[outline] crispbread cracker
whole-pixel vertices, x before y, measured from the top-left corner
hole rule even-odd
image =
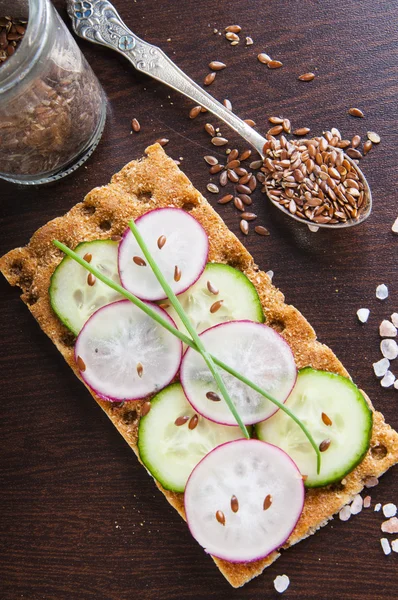
[[[316,340],[315,332],[303,316],[292,306],[285,304],[283,294],[273,286],[268,276],[255,265],[251,256],[206,200],[193,186],[159,145],[155,144],[147,149],[147,158],[129,163],[118,173],[113,176],[110,184],[91,191],[82,203],[75,205],[67,214],[48,223],[36,232],[27,246],[13,250],[0,259],[0,269],[11,285],[20,287],[23,292],[21,296],[45,333],[49,336],[79,378],[73,354],[74,337],[55,315],[51,309],[48,292],[51,275],[64,255],[51,244],[54,237],[73,248],[80,242],[120,235],[125,229],[129,219],[138,217],[156,207],[175,206],[189,211],[204,227],[209,237],[209,260],[228,264],[243,271],[256,287],[262,303],[267,323],[278,330],[291,346],[298,368],[308,365],[347,376],[347,371],[329,348]],[[366,477],[379,476],[398,461],[398,434],[385,422],[381,413],[374,411],[374,424],[370,451],[358,467],[346,477],[341,485],[324,488],[307,490],[304,510],[296,527],[284,547],[288,547],[313,533],[328,522],[336,512],[362,490]],[[92,395],[137,455],[137,428],[142,402],[125,403],[121,408],[101,400],[90,390]],[[238,564],[214,558],[216,564],[232,586],[239,587],[260,573],[280,555],[276,551],[265,559],[250,563]],[[168,500],[184,519],[183,495],[165,490],[156,482]]]

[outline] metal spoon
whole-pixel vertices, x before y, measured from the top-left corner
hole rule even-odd
[[[135,35],[124,23],[113,5],[107,0],[66,0],[68,13],[71,19],[73,29],[77,35],[92,42],[105,46],[117,51],[129,60],[137,70],[146,74],[180,92],[208,110],[228,125],[249,143],[264,158],[263,146],[267,140],[215,99],[192,80],[159,48],[144,41]],[[314,231],[319,227],[335,229],[350,227],[361,223],[369,216],[372,206],[371,192],[366,179],[359,167],[344,153],[344,157],[350,162],[364,185],[365,199],[360,213],[357,218],[345,222],[333,224],[316,224],[291,213],[267,193],[268,197],[273,204],[285,214],[297,221],[306,224]]]

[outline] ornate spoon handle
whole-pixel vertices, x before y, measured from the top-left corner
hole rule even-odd
[[[67,5],[68,13],[72,21],[74,31],[81,37],[115,50],[127,58],[136,69],[158,80],[183,94],[208,110],[231,127],[263,156],[262,148],[266,140],[252,128],[222,105],[184,73],[161,49],[146,42],[135,35],[124,23],[113,5],[107,0],[84,0],[79,2],[72,0],[68,0]]]

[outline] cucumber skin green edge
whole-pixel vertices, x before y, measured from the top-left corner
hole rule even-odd
[[[210,262],[207,263],[204,271],[208,270],[211,271],[213,266],[219,267],[220,266],[234,273],[235,278],[238,279],[245,280],[245,284],[250,288],[251,294],[259,309],[257,318],[259,323],[264,323],[266,320],[263,310],[261,302],[256,288],[247,276],[241,271],[225,263]]]
[[[48,290],[50,300],[50,304],[53,311],[61,322],[77,337],[80,331],[75,331],[67,320],[63,316],[59,314],[55,305],[53,302],[53,296],[57,290],[55,281],[57,272],[63,264],[65,260],[73,260],[70,256],[65,255],[52,274],[50,278],[50,284]],[[104,243],[119,244],[111,239],[95,239],[97,240],[86,241],[80,242],[74,249],[75,253],[82,245],[95,243],[99,242]]]
[[[342,378],[346,380],[346,384],[355,388],[357,398],[362,398],[363,405],[367,412],[368,418],[368,433],[366,442],[366,446],[362,454],[358,458],[356,462],[352,464],[348,470],[339,474],[338,479],[322,481],[315,484],[308,484],[304,482],[305,487],[309,489],[314,489],[322,487],[326,487],[342,480],[347,475],[353,471],[361,462],[369,450],[373,427],[373,413],[366,399],[354,382],[347,377],[338,375],[334,373],[326,371],[321,371],[308,366],[298,370],[298,375],[308,373],[317,373],[321,372],[324,376],[332,379],[336,377]],[[256,424],[255,426],[254,425],[256,431]]]

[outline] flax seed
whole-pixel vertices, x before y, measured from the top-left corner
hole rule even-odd
[[[216,513],[216,519],[221,525],[225,526],[226,521],[224,513],[220,510],[219,509]]]
[[[273,136],[278,135],[283,131],[283,126],[281,125],[276,125],[268,130],[267,132],[268,134]]]
[[[373,145],[371,140],[367,140],[364,144],[363,149],[364,156],[365,155],[372,149]]]
[[[160,138],[156,140],[155,139],[155,143],[158,143],[162,146],[164,146],[168,144],[170,140],[166,138]]]
[[[162,249],[165,244],[167,240],[166,236],[162,235],[158,238],[157,242],[158,248],[161,249]]]
[[[84,372],[86,369],[86,365],[83,359],[79,356],[78,356],[76,360],[77,364],[78,367],[81,372]]]
[[[176,265],[174,271],[174,281],[178,282],[179,281],[180,281],[182,273],[181,272],[180,268]]]
[[[332,425],[332,421],[328,415],[326,413],[322,412],[321,416],[322,420],[325,425],[330,426]]]
[[[257,234],[262,236],[266,236],[270,235],[269,231],[263,226],[259,225],[257,227],[256,225],[254,229]]]
[[[270,56],[265,53],[259,53],[257,57],[260,63],[267,64],[272,60]]]
[[[232,104],[230,100],[228,99],[224,99],[223,104],[227,110],[232,111]]]
[[[237,513],[239,509],[239,503],[237,497],[234,495],[232,495],[230,503],[231,505],[231,510],[235,513]]]
[[[230,31],[226,33],[225,37],[228,41],[233,42],[239,42],[240,40],[239,36],[235,33]]]
[[[299,76],[298,79],[301,81],[308,82],[312,81],[315,77],[315,74],[311,72],[309,72]]]
[[[140,415],[142,417],[144,417],[150,412],[151,408],[151,403],[148,401],[147,401],[141,406]]]
[[[143,366],[141,362],[138,362],[136,366],[137,373],[140,378],[142,378],[143,374]]]
[[[224,301],[222,300],[218,300],[211,305],[210,309],[210,313],[213,314],[217,312],[222,306]]]
[[[228,194],[219,199],[218,202],[220,204],[226,204],[233,200],[233,196],[232,194]]]
[[[310,129],[306,127],[302,127],[302,128],[295,129],[293,132],[294,135],[299,136],[303,136],[309,133],[310,131]]]
[[[243,219],[240,222],[240,228],[242,232],[244,235],[248,235],[249,231],[249,224],[247,220]]]
[[[363,118],[364,116],[364,115],[363,111],[357,108],[351,108],[348,110],[348,114],[355,117]]]
[[[329,439],[325,439],[320,443],[319,448],[320,452],[324,452],[329,448],[331,444],[331,440]]]
[[[272,504],[272,497],[269,493],[265,498],[263,504],[263,509],[264,511],[269,509]]]
[[[185,424],[189,421],[190,417],[188,416],[181,416],[177,418],[174,423],[177,426],[181,426]]]
[[[279,125],[283,124],[284,119],[282,117],[278,117],[272,116],[268,119],[271,124]]]
[[[188,426],[189,429],[192,430],[196,428],[198,424],[199,418],[197,414],[194,414],[189,421]]]
[[[255,127],[256,125],[255,121],[251,119],[245,119],[244,122],[251,127]]]
[[[242,201],[241,198],[237,197],[235,197],[234,200],[234,205],[238,210],[243,212],[244,210],[244,206]]]
[[[146,266],[146,263],[144,259],[138,256],[134,256],[133,259],[133,261],[136,265],[141,266]]]
[[[132,130],[135,132],[139,132],[141,128],[139,121],[135,118],[133,118],[131,124]]]
[[[221,137],[213,137],[211,141],[212,144],[216,146],[223,146],[227,144],[228,144],[228,139]]]
[[[250,206],[252,203],[252,199],[249,195],[245,194],[239,194],[239,198],[245,205]]]
[[[189,118],[191,119],[195,119],[201,112],[201,106],[196,106],[192,108],[189,113]]]
[[[207,189],[210,193],[214,193],[215,194],[219,192],[219,188],[213,183],[208,183],[206,187],[207,187]]]
[[[241,218],[247,221],[252,221],[256,219],[257,217],[258,216],[254,213],[248,212],[244,212],[240,215],[241,217]]]
[[[92,259],[92,255],[91,253],[87,253],[83,256],[83,260],[84,260],[88,263],[90,263]]]
[[[216,77],[216,72],[211,72],[205,77],[203,82],[205,86],[207,86],[211,85],[214,81]]]
[[[225,28],[225,32],[239,33],[241,30],[241,26],[237,25],[231,25]]]
[[[374,144],[376,144],[380,143],[381,139],[379,135],[377,133],[370,131],[368,131],[367,134],[368,139]]]
[[[209,172],[211,174],[216,174],[222,171],[224,167],[223,165],[217,164],[210,167]]]
[[[227,185],[228,179],[228,173],[227,171],[223,171],[220,175],[219,180],[220,185],[223,187]]]
[[[96,277],[91,273],[89,273],[87,277],[87,282],[90,287],[94,286],[94,285],[96,282]]]
[[[251,156],[252,152],[250,149],[246,149],[240,154],[239,159],[242,162],[246,160]]]
[[[221,401],[221,397],[216,393],[212,391],[210,391],[206,393],[206,398],[214,402],[218,402]]]
[[[357,148],[359,145],[361,141],[361,137],[358,135],[354,135],[351,141],[351,144],[352,148]]]
[[[208,123],[206,123],[204,127],[205,131],[212,137],[214,138],[216,136],[216,132],[214,127],[212,124]]]
[[[208,155],[206,156],[204,156],[204,161],[205,159],[206,163],[212,166],[214,166],[218,164],[218,159],[215,157]]]
[[[209,64],[209,68],[215,71],[223,70],[226,66],[227,65],[222,62],[218,61],[211,61]]]
[[[279,68],[283,66],[283,63],[277,60],[272,60],[267,63],[267,67],[270,69],[275,69]]]

